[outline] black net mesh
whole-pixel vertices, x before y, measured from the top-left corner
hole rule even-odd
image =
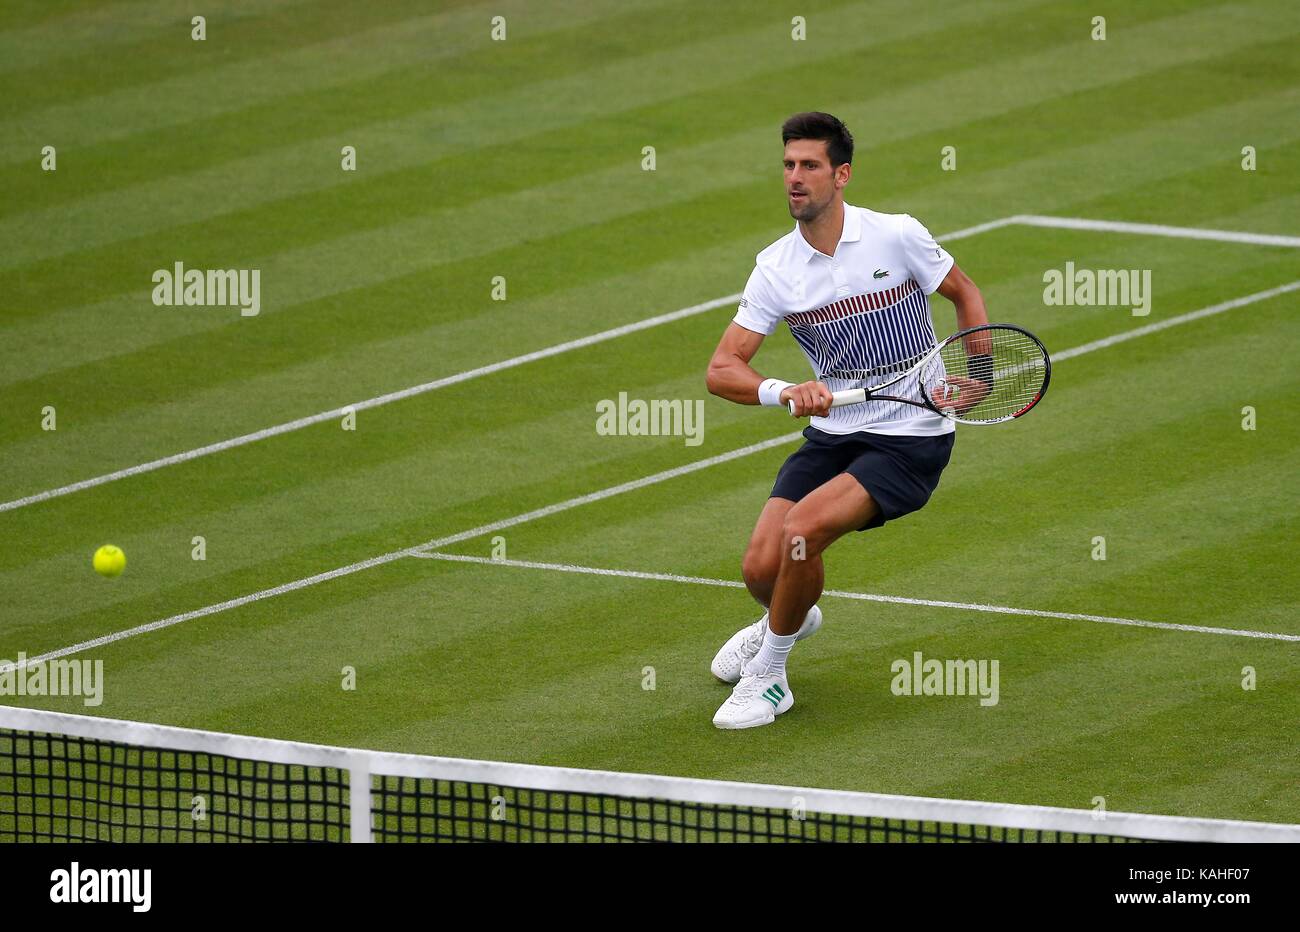
[[[113,842],[348,841],[349,816],[346,771],[248,760],[206,753],[153,749],[87,738],[0,729],[0,842],[98,841]]]
[[[795,799],[788,810],[632,798],[587,792],[555,791],[406,777],[377,777],[372,801],[374,841],[387,842],[860,842],[1116,842],[1139,841],[1124,837],[827,814],[805,812]]]
[[[0,843],[70,841],[142,842],[351,841],[349,771],[340,768],[274,763],[202,752],[168,750],[85,737],[0,729]],[[376,842],[1123,842],[1140,840],[1116,836],[806,812],[797,796],[785,809],[639,798],[588,791],[559,791],[442,779],[374,775],[371,779],[371,827]]]

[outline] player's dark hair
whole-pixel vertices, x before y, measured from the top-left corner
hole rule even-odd
[[[832,168],[844,163],[852,163],[854,141],[846,126],[837,117],[824,112],[814,111],[795,114],[786,120],[782,127],[782,135],[783,145],[793,139],[805,139],[822,140],[826,142],[829,160]]]

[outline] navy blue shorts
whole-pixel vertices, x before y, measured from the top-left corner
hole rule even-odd
[[[950,459],[956,433],[933,436],[899,436],[860,432],[844,435],[829,434],[810,426],[803,431],[806,441],[781,467],[770,497],[777,497],[797,502],[814,490],[842,473],[848,472],[865,488],[879,508],[878,514],[859,530],[871,529],[924,507],[939,482],[940,476]]]

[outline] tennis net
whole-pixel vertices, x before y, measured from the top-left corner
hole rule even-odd
[[[306,841],[311,842],[982,842],[1300,841],[1300,826],[1120,813],[852,792],[398,754],[275,740],[0,706],[0,842],[99,841],[128,842]]]

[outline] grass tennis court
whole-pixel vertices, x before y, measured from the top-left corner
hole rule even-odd
[[[71,655],[104,662],[104,702],[0,696],[4,703],[379,750],[930,796],[1188,815],[1298,823],[1300,634],[1294,480],[1300,381],[1285,355],[1300,339],[1300,291],[1290,291],[1058,361],[1046,401],[1020,424],[962,429],[939,490],[925,510],[829,550],[827,587],[848,592],[1226,629],[1252,636],[826,596],[824,629],[791,655],[795,708],[768,729],[720,734],[709,719],[727,692],[707,671],[718,644],[762,612],[735,581],[750,528],[794,440],[435,548],[497,564],[404,556],[216,612],[214,606],[772,440],[803,426],[771,409],[741,408],[705,394],[704,369],[733,303],[356,411],[354,431],[335,418],[0,512],[0,657],[36,656],[196,611],[199,616]],[[188,15],[142,2],[36,4],[20,0],[0,13],[0,498],[9,503],[740,292],[758,251],[792,226],[781,198],[779,122],[814,107],[840,115],[858,139],[848,202],[921,218],[983,290],[992,318],[1028,326],[1055,353],[1300,281],[1300,248],[1011,223],[946,241],[944,235],[1022,214],[1300,237],[1300,9],[1286,3],[1152,2],[1111,10],[1076,2],[701,4],[681,2],[350,3],[255,0],[210,5],[205,41],[192,41]],[[154,306],[150,275],[174,265],[261,269],[261,309]],[[914,655],[999,660],[1001,699],[893,696],[890,663]],[[1079,268],[1151,270],[1152,311],[1044,305],[1043,273],[1069,262]],[[596,402],[631,398],[704,400],[704,441],[597,434]],[[793,340],[778,331],[755,361],[773,374],[807,371]],[[90,554],[109,541],[127,552],[126,574],[110,582],[91,571]],[[661,574],[706,582],[567,572],[560,566]],[[950,304],[934,300],[936,332],[953,331]],[[807,18],[807,40],[790,40],[793,13]],[[340,170],[341,147],[356,147],[357,171]],[[41,171],[42,146],[57,149],[57,171]],[[1107,15],[1107,40],[1089,38],[1096,14]],[[508,39],[491,41],[494,15],[507,17]],[[940,170],[942,147],[956,147],[957,170]]]

